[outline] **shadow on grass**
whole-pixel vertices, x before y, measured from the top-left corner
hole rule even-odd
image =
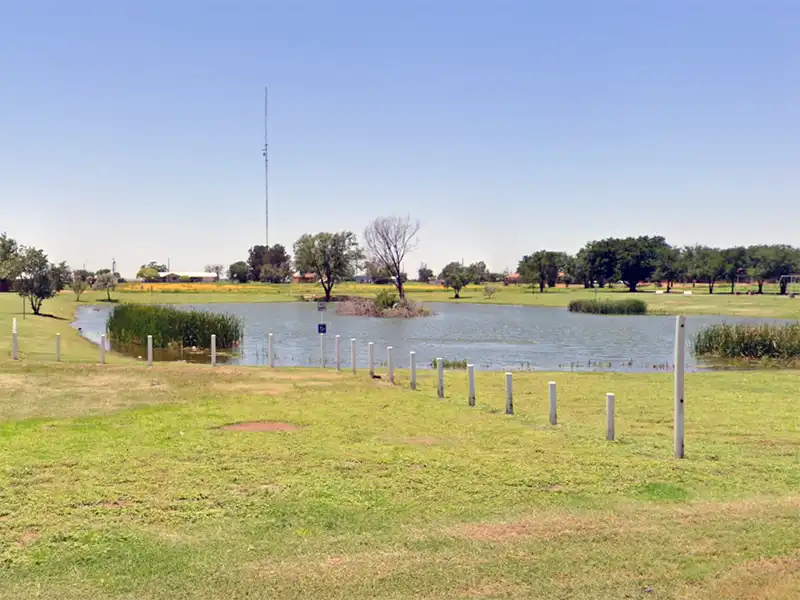
[[[115,304],[120,302],[120,300],[118,299],[98,299],[98,302],[105,303]]]
[[[65,317],[55,315],[47,313],[41,313],[38,315],[34,315],[32,316],[36,316],[44,318],[48,318],[63,321],[68,321],[69,319]]]

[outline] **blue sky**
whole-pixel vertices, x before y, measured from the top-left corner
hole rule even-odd
[[[437,270],[451,260],[484,260],[493,270],[513,269],[521,255],[543,248],[574,251],[591,238],[659,233],[675,244],[800,243],[800,3],[788,1],[684,0],[613,1],[453,0],[355,1],[75,1],[11,0],[3,3],[0,21],[0,229],[77,267],[103,268],[115,258],[122,274],[131,276],[142,262],[170,260],[173,269],[198,270],[208,263],[236,261],[264,239],[263,86],[270,92],[270,241],[290,247],[301,233],[349,229],[363,237],[363,228],[374,216],[409,213],[423,221],[418,248],[405,264],[410,274],[424,261]]]

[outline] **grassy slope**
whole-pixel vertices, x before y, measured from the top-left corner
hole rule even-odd
[[[720,314],[785,318],[800,318],[800,300],[769,294],[760,296],[732,295],[725,293],[708,294],[705,286],[698,285],[691,296],[683,296],[682,290],[669,294],[655,294],[653,289],[645,287],[636,297],[646,301],[650,312],[672,314]],[[193,284],[139,287],[123,287],[116,296],[124,301],[175,303],[260,302],[292,301],[304,298],[309,299],[322,293],[318,286],[308,284],[278,285],[260,284],[234,285]],[[433,285],[411,283],[407,286],[409,297],[418,301],[503,304],[538,306],[566,306],[572,299],[595,298],[595,291],[581,288],[551,289],[543,293],[532,293],[528,287],[497,285],[497,290],[491,299],[484,298],[483,286],[471,286],[462,291],[460,300],[453,299],[452,291]],[[371,296],[384,287],[368,284],[341,284],[334,289],[334,294]],[[632,297],[628,292],[618,288],[613,290],[597,290],[599,297],[611,296]],[[100,298],[91,293],[87,299]],[[728,289],[723,287],[718,292]]]
[[[687,376],[687,460],[671,460],[671,380],[665,374],[515,374],[515,417],[503,415],[503,376],[494,372],[478,374],[478,408],[467,408],[464,372],[447,373],[447,401],[437,401],[431,372],[421,373],[419,392],[408,392],[406,374],[401,372],[397,386],[329,371],[162,365],[149,369],[140,364],[93,365],[48,363],[46,351],[30,352],[24,362],[9,362],[10,327],[0,332],[0,598],[228,599],[239,598],[693,598],[788,598],[800,595],[800,461],[799,373],[792,371],[700,374]],[[44,346],[60,330],[75,354],[96,361],[95,347],[78,339],[64,320],[28,319],[26,337]],[[222,432],[217,425],[248,420],[280,420],[303,426],[292,433]],[[617,443],[606,443],[603,438],[605,391],[617,393]],[[547,426],[547,380],[559,381],[559,427]],[[61,298],[44,305],[57,314],[72,304]]]

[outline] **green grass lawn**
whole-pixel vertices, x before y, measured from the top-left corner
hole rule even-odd
[[[800,373],[793,371],[718,372],[686,376],[686,460],[672,459],[672,381],[667,374],[515,373],[515,416],[504,415],[503,373],[478,373],[478,407],[468,408],[465,371],[447,371],[445,401],[437,400],[432,371],[420,372],[418,392],[409,391],[407,373],[399,372],[397,384],[329,370],[219,367],[179,364],[145,365],[109,355],[114,364],[98,365],[96,347],[77,337],[65,319],[26,318],[23,361],[9,361],[11,304],[0,304],[7,326],[0,335],[0,598],[81,600],[362,598],[735,599],[800,597]],[[264,432],[224,431],[219,426],[250,421],[272,421],[297,425],[296,431]],[[604,394],[611,390],[617,398],[617,442],[604,441]],[[559,426],[547,424],[547,382],[559,383]],[[59,331],[76,362],[53,363],[47,347]],[[68,316],[74,304],[63,296],[44,305],[56,316]]]

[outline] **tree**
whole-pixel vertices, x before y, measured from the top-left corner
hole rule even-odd
[[[666,292],[670,294],[673,283],[685,276],[684,266],[679,249],[666,245],[657,250],[655,261],[655,268],[652,277],[653,280],[659,282],[666,282],[667,286]]]
[[[538,281],[540,292],[543,292],[549,280],[554,280],[558,275],[558,270],[557,253],[550,251],[542,250],[530,255],[525,255],[519,263],[517,271],[527,282],[536,283]]]
[[[285,266],[277,267],[271,264],[265,264],[261,267],[261,271],[259,275],[259,281],[267,283],[286,283],[291,276],[291,266]]]
[[[217,276],[217,280],[221,280],[223,276],[224,270],[224,266],[221,264],[210,264],[204,266],[204,272],[209,273],[213,273]]]
[[[609,238],[615,260],[615,275],[626,284],[630,292],[636,292],[639,283],[651,279],[655,270],[658,253],[668,247],[663,237],[640,236],[636,238],[630,237],[622,239]]]
[[[720,249],[701,246],[697,246],[694,250],[696,269],[699,278],[708,284],[709,294],[713,294],[714,286],[716,281],[725,276],[725,262]]]
[[[168,267],[166,265],[153,261],[149,262],[149,263],[141,265],[140,269],[154,269],[158,273],[163,273],[168,271]]]
[[[445,266],[439,276],[446,288],[450,288],[454,290],[454,298],[460,298],[460,291],[471,282],[469,271],[460,262],[454,261]]]
[[[581,281],[579,277],[577,259],[573,256],[566,253],[560,253],[560,268],[562,275],[562,281],[567,288],[573,283]]]
[[[111,302],[111,293],[115,290],[118,283],[118,274],[117,274],[105,269],[97,272],[97,276],[93,286],[94,290],[104,290],[107,294],[107,300]]]
[[[249,268],[249,280],[260,281],[271,283],[284,283],[291,277],[291,259],[283,245],[277,244],[270,247],[263,245],[255,245],[249,249],[247,264]],[[270,267],[266,269],[263,267]]]
[[[318,278],[325,294],[325,301],[330,301],[332,290],[335,284],[343,280],[352,279],[364,257],[363,251],[359,248],[355,234],[348,231],[333,233],[304,234],[294,243],[295,266],[301,272],[313,272]]]
[[[418,270],[418,281],[425,283],[429,283],[434,277],[434,272],[428,267],[426,263],[421,263],[420,267]]]
[[[382,285],[392,283],[392,278],[388,270],[381,263],[376,260],[364,260],[363,268],[366,275],[372,283]]]
[[[94,282],[95,278],[95,274],[90,271],[82,269],[77,269],[72,273],[72,277],[73,283],[77,279],[84,281],[89,285],[87,286],[92,286]]]
[[[147,282],[156,282],[159,278],[159,271],[152,267],[144,266],[137,271],[136,277],[143,280]]]
[[[468,272],[471,283],[480,284],[488,280],[489,273],[485,263],[482,261],[473,263],[466,267]]]
[[[587,259],[587,251],[585,247],[579,251],[571,262],[568,263],[566,268],[569,270],[571,281],[579,282],[583,284],[584,288],[594,288],[594,281],[591,275]]]
[[[721,252],[724,266],[724,276],[731,285],[731,294],[735,294],[735,286],[739,275],[746,273],[748,265],[748,258],[746,248],[740,246],[725,249]]]
[[[44,300],[54,297],[58,293],[59,277],[58,267],[50,263],[47,256],[42,250],[31,247],[20,249],[20,273],[18,281],[18,290],[20,295],[28,299],[34,314],[39,315]]]
[[[587,278],[594,285],[595,280],[600,288],[604,287],[606,282],[612,280],[616,271],[616,253],[612,239],[593,241],[586,244],[582,256],[585,263]]]
[[[232,281],[236,281],[240,283],[248,283],[250,272],[250,268],[247,262],[243,261],[239,261],[230,265],[228,271],[228,279]]]
[[[5,232],[0,235],[0,292],[5,292],[10,290],[11,284],[17,277],[20,271],[20,249],[16,241],[12,238],[8,237]]]
[[[387,270],[394,281],[401,299],[405,299],[402,264],[406,256],[416,246],[416,237],[420,227],[420,221],[412,222],[410,216],[402,217],[392,216],[394,217],[380,217],[374,220],[366,229],[364,234],[366,246],[372,258],[382,264]]]
[[[81,296],[89,287],[89,283],[84,279],[76,277],[73,277],[71,285],[71,290],[75,293],[76,297],[76,301],[80,301]]]
[[[774,279],[780,282],[779,294],[786,294],[787,280],[780,277],[794,273],[798,266],[800,255],[796,249],[787,245],[757,246],[750,246],[747,250],[749,262],[748,274],[757,282],[759,295],[763,293],[763,285],[766,280]]]

